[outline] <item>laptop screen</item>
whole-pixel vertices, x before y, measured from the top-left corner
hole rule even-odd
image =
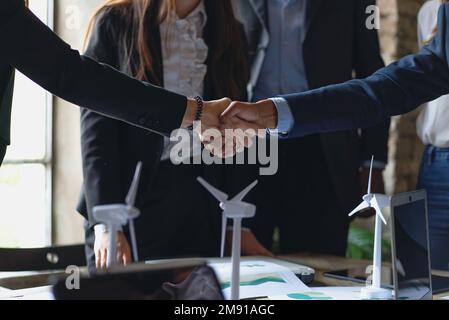
[[[394,232],[394,246],[393,257],[395,263],[397,280],[397,299],[408,299],[417,300],[422,299],[431,292],[431,279],[430,270],[428,230],[426,200],[423,199],[412,201],[410,196],[410,201],[404,204],[393,206]]]

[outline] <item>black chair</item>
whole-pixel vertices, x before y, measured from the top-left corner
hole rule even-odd
[[[84,245],[73,245],[71,246],[60,246],[41,248],[18,249],[0,248],[0,272],[36,271],[57,270],[65,270],[68,266],[73,265],[81,267],[86,266],[85,247]]]

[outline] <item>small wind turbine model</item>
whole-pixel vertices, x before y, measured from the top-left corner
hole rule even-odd
[[[222,216],[221,252],[221,257],[224,257],[225,237],[226,237],[227,219],[233,219],[232,259],[231,293],[231,300],[239,300],[240,280],[240,269],[241,247],[241,223],[243,218],[251,218],[255,216],[256,210],[256,206],[242,201],[245,196],[253,189],[258,182],[257,180],[250,185],[233,198],[228,201],[228,195],[217,189],[211,185],[202,178],[198,176],[198,180],[220,203],[220,207],[223,211]]]
[[[133,180],[124,204],[114,204],[97,206],[93,208],[93,215],[96,220],[107,225],[109,235],[109,239],[107,259],[107,267],[111,267],[117,263],[117,232],[129,222],[129,229],[131,238],[134,262],[138,262],[138,255],[135,231],[134,225],[134,221],[140,214],[140,210],[134,207],[138,189],[142,167],[142,163],[140,161],[137,165]]]
[[[375,226],[374,247],[372,281],[371,285],[361,289],[362,298],[369,299],[388,299],[392,297],[392,291],[381,287],[381,276],[382,258],[381,254],[382,244],[382,223],[387,224],[386,220],[382,213],[382,209],[390,206],[390,197],[382,194],[373,194],[371,191],[371,185],[374,156],[371,161],[367,194],[363,198],[363,202],[348,215],[352,216],[361,211],[368,208],[373,208],[376,212]]]

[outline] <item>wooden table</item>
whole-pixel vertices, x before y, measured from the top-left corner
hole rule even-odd
[[[347,258],[331,256],[307,254],[299,254],[297,255],[281,256],[277,258],[288,260],[295,263],[306,265],[315,269],[316,273],[315,280],[312,286],[358,286],[361,284],[350,281],[346,281],[325,277],[324,273],[331,271],[359,268],[365,268],[370,265],[373,261],[347,259]],[[445,271],[440,271],[434,270],[431,274],[445,277],[449,277],[449,272]],[[449,296],[449,292],[433,296],[435,300],[440,300],[441,298]],[[390,264],[384,263],[384,266],[390,266]]]
[[[338,257],[321,255],[305,254],[296,254],[298,255],[280,256],[278,258],[304,265],[314,268],[316,272],[315,280],[312,286],[358,286],[361,284],[350,281],[345,281],[324,277],[324,272],[347,269],[360,268],[364,268],[372,263],[371,261],[355,260]],[[53,276],[64,275],[64,271],[53,271],[51,272],[5,273],[0,273],[0,287],[6,287],[12,289],[18,289],[51,285],[51,280]],[[436,271],[432,274],[449,277],[449,272],[440,271]],[[434,296],[435,300],[449,295],[449,291],[448,293]],[[86,270],[82,270],[82,273],[86,273]]]
[[[20,272],[0,272],[0,286],[5,288],[14,290],[31,288],[36,287],[47,286],[53,284],[54,279],[67,275],[64,270],[55,270],[56,271]],[[87,275],[87,268],[81,268],[81,275]]]

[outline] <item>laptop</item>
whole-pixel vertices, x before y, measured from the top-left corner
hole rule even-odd
[[[53,288],[53,295],[56,300],[178,300],[224,300],[224,296],[219,282],[214,271],[203,262],[174,261],[157,263],[150,265],[144,263],[131,265],[127,267],[118,266],[105,270],[100,270],[90,277],[80,277],[78,289],[68,288],[65,277],[58,278]]]
[[[395,299],[400,300],[430,300],[433,298],[432,293],[432,280],[430,258],[430,252],[428,218],[426,192],[424,190],[395,195],[391,199],[391,222],[392,244],[393,279],[394,283]]]

